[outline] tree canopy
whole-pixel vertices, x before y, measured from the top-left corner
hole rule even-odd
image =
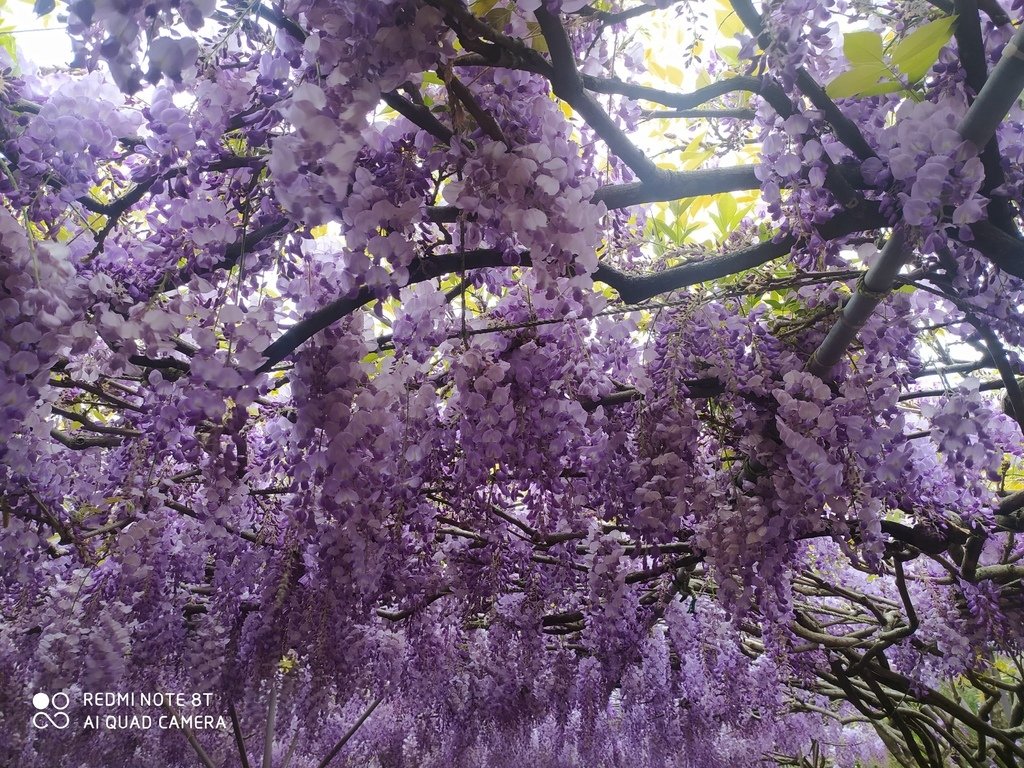
[[[36,0],[35,9],[65,24],[76,56],[68,68],[34,67],[27,37],[0,34],[0,764],[14,766],[500,767],[1013,766],[1024,764],[1024,378],[1024,240],[1019,229],[1024,175],[1022,0],[187,0]],[[145,712],[127,698],[102,709],[103,715],[217,715],[164,728],[92,723],[97,692],[210,694]],[[70,727],[39,727],[32,718],[63,693]]]

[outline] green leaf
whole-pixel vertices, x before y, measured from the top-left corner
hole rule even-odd
[[[484,19],[492,28],[500,30],[504,28],[510,21],[512,12],[510,8],[497,7],[493,7],[485,13],[481,14]]]
[[[721,220],[723,224],[723,234],[728,234],[728,231],[736,214],[737,208],[736,202],[732,195],[726,195],[719,198],[718,207]]]
[[[937,59],[940,51],[949,40],[957,17],[950,16],[941,18],[923,25],[894,45],[891,50],[891,59],[894,66],[907,77],[910,82],[915,82],[925,76]]]
[[[881,81],[873,86],[861,90],[858,95],[863,97],[867,97],[899,91],[905,88],[904,84],[898,80],[892,77]]]
[[[844,53],[849,62],[854,65],[863,64],[875,64],[883,62],[882,43],[882,38],[880,34],[869,31],[860,31],[844,34]]]
[[[543,53],[549,53],[546,40],[541,30],[540,24],[535,22],[527,22],[527,29],[529,33],[529,38],[526,42],[536,51]],[[496,27],[499,29],[503,28],[504,24]]]
[[[739,66],[739,54],[740,50],[739,46],[727,45],[722,45],[716,49],[717,52],[722,59],[728,64],[733,67]]]
[[[826,92],[833,98],[846,98],[856,96],[865,95],[865,91],[874,87],[884,78],[891,81],[891,74],[886,66],[882,63],[860,64],[848,71],[839,75],[826,85]],[[900,84],[896,83],[897,89]]]

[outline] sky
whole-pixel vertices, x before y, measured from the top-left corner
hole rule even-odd
[[[22,57],[41,68],[67,65],[72,58],[71,45],[62,23],[58,21],[56,12],[41,18],[36,15],[33,9],[33,3],[22,0],[9,0],[0,3],[0,19],[4,28],[15,37],[17,49]]]

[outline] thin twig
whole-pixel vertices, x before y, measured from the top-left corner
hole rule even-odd
[[[383,697],[377,697],[360,716],[357,720],[325,756],[318,765],[317,768],[326,768],[345,745],[354,735],[379,705],[383,701]]]

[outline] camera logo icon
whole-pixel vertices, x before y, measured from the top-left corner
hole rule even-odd
[[[51,727],[58,729],[66,729],[70,724],[70,719],[65,710],[69,707],[70,701],[69,696],[63,692],[56,693],[51,696],[43,692],[38,692],[32,698],[33,707],[37,710],[32,717],[32,726],[42,730]]]

